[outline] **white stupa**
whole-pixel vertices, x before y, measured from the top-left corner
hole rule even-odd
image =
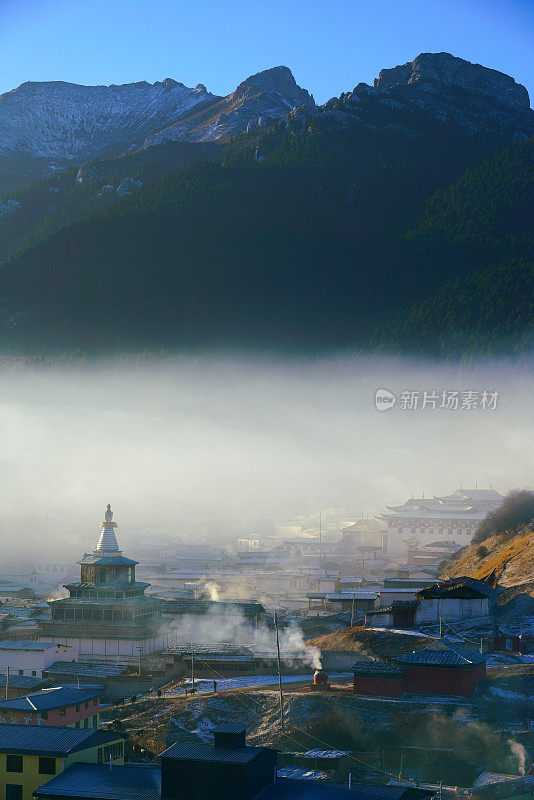
[[[102,530],[94,555],[111,555],[120,556],[123,554],[119,549],[118,543],[116,539],[115,530],[118,526],[113,520],[113,513],[108,503],[105,514],[105,519],[100,525]]]

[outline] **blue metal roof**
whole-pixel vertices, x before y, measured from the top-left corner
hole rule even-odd
[[[63,772],[33,792],[35,797],[59,797],[104,798],[108,800],[160,800],[161,790],[161,770],[159,765],[113,765],[111,768],[107,765],[77,763],[69,767]]]
[[[36,690],[41,687],[46,686],[48,682],[45,678],[40,678],[22,675],[15,675],[9,674],[8,686],[12,688],[32,690]],[[0,673],[0,687],[5,687],[7,678],[6,673]]]
[[[113,766],[78,763],[69,767],[62,773],[34,791],[34,795],[38,798],[65,797],[112,800],[160,800],[161,784],[161,768],[157,765],[127,765]],[[352,784],[352,788],[324,781],[279,778],[261,791],[261,800],[423,800],[435,793],[428,790],[402,786],[377,786],[358,784]]]
[[[39,651],[43,651],[53,647],[60,647],[52,642],[39,642],[27,640],[22,640],[18,641],[12,640],[0,641],[0,649],[5,650],[11,649],[16,650]]]
[[[46,711],[69,705],[74,705],[99,696],[103,693],[103,688],[80,689],[63,686],[59,687],[54,687],[36,692],[25,697],[15,698],[8,700],[0,701],[0,712],[5,711],[23,711],[28,713]]]
[[[7,723],[0,723],[0,752],[7,753],[63,756],[73,752],[124,739],[120,734],[86,729],[78,729],[71,727],[35,725],[23,725]]]
[[[176,760],[212,763],[245,764],[252,760],[260,753],[265,751],[265,748],[252,747],[248,746],[236,748],[228,748],[216,747],[211,744],[184,742],[177,742],[166,750],[159,757],[163,759],[168,758]]]

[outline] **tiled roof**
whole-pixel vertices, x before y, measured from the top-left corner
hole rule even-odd
[[[246,617],[249,616],[256,616],[261,613],[265,613],[264,607],[259,603],[233,602],[202,600],[197,600],[185,598],[180,599],[164,601],[162,611],[168,614],[241,614]]]
[[[463,577],[437,582],[430,587],[424,588],[417,592],[418,597],[426,598],[461,597],[486,597],[492,599],[498,596],[499,590],[480,580],[469,577]]]
[[[45,711],[69,705],[74,705],[99,696],[103,693],[103,689],[88,688],[80,689],[62,686],[42,690],[27,696],[8,700],[0,701],[0,712],[5,711],[22,711],[26,712]]]
[[[435,642],[420,650],[405,655],[396,659],[397,663],[425,666],[447,666],[466,667],[483,663],[486,661],[486,656],[479,653],[464,649],[449,640],[444,638]]]
[[[34,725],[23,725],[7,723],[0,723],[0,752],[7,753],[63,756],[73,752],[119,740],[123,738],[120,734],[69,727]]]
[[[110,663],[104,662],[100,663],[61,661],[56,661],[44,670],[42,674],[62,674],[71,676],[103,678],[113,675],[120,675],[127,671],[128,666],[123,664]]]
[[[163,759],[168,758],[184,761],[194,761],[210,763],[245,764],[252,760],[265,749],[247,746],[233,749],[227,748],[217,748],[210,744],[199,743],[177,742],[163,752],[159,757]]]
[[[378,592],[366,592],[359,590],[354,592],[347,590],[344,592],[339,593],[331,592],[333,593],[325,592],[307,592],[305,596],[309,599],[325,599],[328,601],[345,601],[352,602],[353,596],[354,596],[355,601],[362,600],[375,600],[378,596]]]
[[[404,675],[402,669],[396,665],[379,662],[374,662],[358,661],[352,666],[351,671],[356,675],[362,675],[370,677],[381,677],[400,678]]]
[[[110,770],[109,765],[102,765],[77,763],[71,766],[34,792],[36,797],[56,797],[105,798],[105,800],[160,800],[161,788],[161,768],[157,765],[113,765]]]
[[[113,555],[105,555],[85,554],[81,560],[76,563],[81,564],[94,564],[103,565],[122,566],[137,565],[139,562],[123,556]]]

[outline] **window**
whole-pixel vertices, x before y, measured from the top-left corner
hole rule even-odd
[[[8,754],[6,757],[6,772],[12,772],[23,773],[23,756],[18,755]]]
[[[97,754],[97,762],[98,764],[102,764],[103,762],[103,752],[102,748],[99,748]]]
[[[84,729],[90,728],[89,727],[89,722],[88,718],[87,718],[83,720],[83,725]]]
[[[93,699],[93,706],[96,706],[97,704],[97,698]]]
[[[77,703],[75,708],[76,712],[79,712],[80,710],[80,705],[78,704]]]
[[[22,800],[22,785],[16,784],[6,784],[6,800]]]
[[[51,757],[39,757],[39,774],[44,775],[52,775],[56,774],[56,769],[55,758]]]
[[[75,728],[80,728],[80,723],[81,722],[77,721],[75,723]]]
[[[37,675],[37,674],[36,670],[32,670],[31,675],[32,673],[32,677],[36,677]]]
[[[87,708],[88,710],[89,706],[88,700],[87,702],[86,700],[84,706],[86,710]]]
[[[41,719],[46,720],[48,719],[48,712],[44,711],[40,714]]]
[[[123,742],[121,741],[104,747],[103,759],[105,763],[108,763],[110,759],[114,760],[123,757]]]
[[[92,718],[92,726],[93,728],[97,728],[98,726],[98,716],[96,715],[95,714]]]
[[[66,716],[66,708],[64,707],[59,709],[59,716]]]
[[[24,671],[23,669],[19,669],[18,672],[19,675],[24,675]]]

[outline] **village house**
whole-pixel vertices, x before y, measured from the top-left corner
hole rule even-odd
[[[98,728],[100,701],[102,693],[102,688],[86,687],[79,689],[65,686],[44,689],[38,692],[14,699],[0,701],[0,719],[6,722],[30,724],[37,724],[45,726],[66,726],[78,728]]]
[[[250,602],[238,602],[207,600],[198,600],[186,598],[163,601],[162,606],[162,612],[172,628],[178,631],[183,624],[184,617],[195,617],[207,619],[215,624],[220,623],[226,627],[234,625],[239,627],[243,625],[255,629],[259,627],[265,616],[265,609],[260,603]]]
[[[138,800],[206,800],[211,797],[220,800],[252,800],[261,796],[261,800],[426,800],[435,795],[434,791],[404,785],[387,786],[352,784],[351,788],[326,781],[279,777],[277,773],[277,751],[263,747],[252,747],[246,744],[245,731],[240,725],[228,724],[214,729],[214,744],[183,742],[174,744],[162,753],[158,764],[117,766],[110,769],[104,765],[84,764],[73,765],[34,792],[35,800],[95,800],[123,800],[134,797]]]
[[[0,697],[7,699],[22,697],[41,690],[42,689],[50,686],[50,681],[45,677],[40,678],[24,675],[0,673]]]
[[[378,608],[379,604],[378,594],[375,592],[366,592],[362,590],[342,593],[314,592],[308,592],[306,595],[308,602],[308,610],[334,613],[339,612],[352,612],[357,613],[370,611]]]
[[[442,582],[421,590],[417,594],[416,624],[437,622],[441,619],[445,621],[454,621],[489,616],[491,603],[498,595],[498,591],[482,581],[466,577]]]
[[[422,625],[455,622],[489,616],[493,603],[498,596],[499,590],[490,586],[482,581],[468,577],[446,580],[417,591],[413,601],[407,600],[401,594],[402,600],[393,599],[389,604],[366,614],[365,623],[368,627],[380,627],[402,629],[412,629]],[[390,589],[389,593],[394,593],[396,589]]]
[[[47,669],[56,660],[63,660],[77,661],[78,653],[69,646],[50,642],[5,640],[0,642],[0,672],[5,673],[9,671],[11,675],[38,677],[42,677],[43,670]]]
[[[486,678],[486,656],[464,649],[447,639],[442,639],[414,652],[392,659],[393,663],[386,663],[359,661],[352,668],[354,679],[353,689],[355,694],[390,697],[399,697],[405,693],[432,695],[447,695],[469,697],[473,694],[480,682]]]
[[[118,734],[89,730],[77,730],[72,728],[29,725],[17,725],[0,723],[0,796],[6,800],[32,800],[35,791],[53,777],[59,775],[72,764],[80,762],[109,765],[110,761],[115,765],[124,763],[124,738]]]

